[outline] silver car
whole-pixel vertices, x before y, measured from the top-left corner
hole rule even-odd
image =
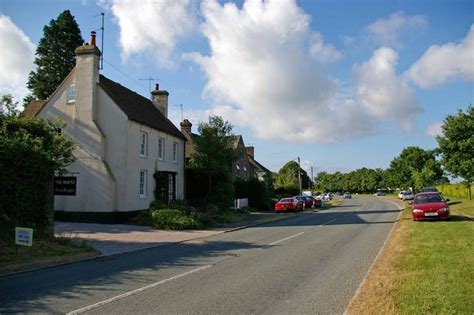
[[[408,200],[412,200],[414,199],[414,195],[413,192],[409,191],[405,191],[402,196],[402,199],[403,201]]]

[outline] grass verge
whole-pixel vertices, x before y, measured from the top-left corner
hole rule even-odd
[[[360,291],[347,310],[349,314],[472,314],[474,310],[474,243],[474,201],[454,198],[450,201],[451,221],[441,221],[413,222],[411,218],[411,206],[406,207],[396,227],[383,252],[373,267]]]
[[[0,240],[0,275],[6,274],[19,271],[32,269],[70,262],[100,255],[98,251],[92,248],[87,242],[76,239],[60,238],[56,238],[49,240],[34,240],[30,253],[30,248],[21,246],[18,247],[18,255],[16,255],[14,240]]]

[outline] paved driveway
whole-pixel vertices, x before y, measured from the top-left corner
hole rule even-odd
[[[55,235],[60,236],[88,240],[94,248],[98,249],[103,256],[133,251],[169,243],[175,243],[213,235],[222,233],[225,231],[207,230],[177,231],[172,231],[158,230],[151,227],[131,225],[115,224],[99,224],[61,222],[55,221]]]

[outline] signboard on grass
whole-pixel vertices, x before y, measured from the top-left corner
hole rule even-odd
[[[27,246],[31,247],[33,242],[33,229],[29,228],[17,227],[15,229],[15,244],[18,245]]]

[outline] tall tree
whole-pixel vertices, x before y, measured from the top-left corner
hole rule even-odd
[[[36,51],[36,57],[34,62],[37,66],[36,71],[30,72],[29,78],[27,84],[32,93],[33,97],[37,99],[46,99],[57,87],[68,74],[75,65],[75,50],[78,46],[82,45],[83,41],[79,27],[69,10],[66,10],[58,16],[56,20],[51,20],[49,26],[47,24],[43,29],[43,36],[40,41]],[[25,100],[30,99],[32,97],[26,97]]]
[[[309,178],[306,171],[300,168],[299,167],[297,161],[289,161],[280,169],[278,174],[275,180],[275,184],[276,188],[280,187],[286,189],[299,189],[298,174],[298,168],[301,173],[302,188],[308,187],[309,183]]]
[[[194,138],[195,152],[191,158],[191,166],[197,169],[205,175],[208,179],[208,197],[211,202],[215,202],[223,206],[233,198],[232,164],[237,157],[237,153],[234,147],[233,127],[229,122],[225,121],[219,116],[211,116],[207,123],[201,121],[198,126],[198,130],[199,136]]]
[[[437,139],[441,156],[441,161],[445,169],[453,175],[464,179],[469,191],[469,199],[472,199],[471,186],[474,180],[474,106],[470,105],[465,113],[460,110],[457,115],[450,115],[446,117],[442,126],[442,135],[438,136]]]

